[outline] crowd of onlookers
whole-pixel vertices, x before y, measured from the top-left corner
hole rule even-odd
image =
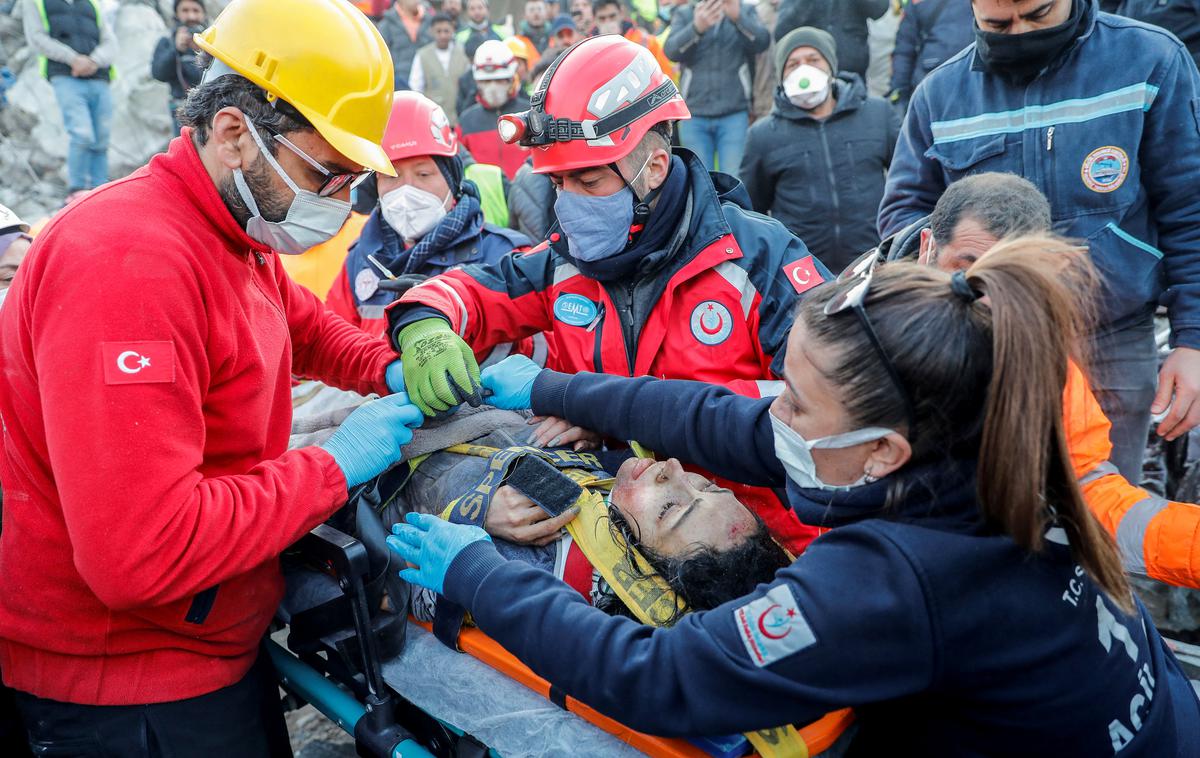
[[[975,40],[971,0],[761,0],[756,4],[731,0],[569,0],[431,0],[363,0],[357,4],[376,23],[392,54],[396,88],[420,91],[443,108],[470,161],[502,168],[501,191],[509,207],[501,214],[493,202],[488,218],[539,239],[553,222],[549,181],[522,170],[527,152],[500,140],[495,129],[498,116],[526,109],[533,86],[561,52],[588,35],[619,34],[647,48],[676,81],[693,115],[680,126],[676,141],[696,152],[707,166],[741,178],[757,210],[782,220],[834,271],[879,240],[875,218],[902,117],[913,91],[925,75]],[[45,73],[53,85],[70,140],[68,159],[69,197],[108,180],[106,153],[112,108],[108,84],[116,43],[95,0],[25,0],[24,27],[31,46],[46,59]],[[201,81],[203,64],[193,38],[209,21],[203,0],[175,0],[175,25],[154,50],[150,73],[169,85],[172,120],[187,91]],[[1200,12],[1191,3],[1150,0],[1101,0],[1100,8],[1166,27],[1182,39],[1194,54],[1200,53]],[[873,60],[890,58],[890,77],[868,72]]]

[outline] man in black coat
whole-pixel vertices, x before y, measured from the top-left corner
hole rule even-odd
[[[204,71],[197,62],[198,49],[193,40],[193,35],[204,30],[207,23],[206,10],[201,0],[175,0],[174,7],[176,26],[171,34],[160,39],[155,49],[151,64],[151,73],[154,78],[170,85],[170,111],[173,124],[173,134],[179,134],[179,123],[176,117],[176,110],[186,97],[188,90],[200,83]]]
[[[828,31],[833,37],[840,52],[841,71],[852,72],[865,79],[869,61],[869,54],[867,21],[881,17],[888,10],[889,0],[783,0],[779,8],[774,33],[775,40],[779,41],[789,32],[798,27],[809,26]]]
[[[740,174],[757,212],[770,214],[799,236],[831,271],[838,272],[861,253],[879,243],[874,219],[883,194],[885,176],[899,132],[899,117],[884,99],[867,96],[863,80],[856,74],[838,70],[837,46],[829,32],[804,26],[787,34],[778,44],[775,52],[779,83],[772,113],[750,127]]]

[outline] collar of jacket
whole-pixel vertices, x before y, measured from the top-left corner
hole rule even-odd
[[[669,268],[674,272],[709,245],[733,233],[722,211],[722,202],[732,203],[746,210],[752,210],[752,203],[742,183],[734,177],[718,172],[709,172],[696,154],[685,148],[675,147],[672,151],[672,172],[678,170],[680,162],[686,171],[688,192],[692,209],[688,232],[682,244],[677,248],[676,256],[682,256],[677,260],[659,262],[658,269]],[[559,256],[569,261],[584,273],[582,268],[570,254],[565,234],[550,234],[550,245]],[[559,232],[557,224],[550,232]]]
[[[1078,0],[1084,4],[1082,15],[1084,29],[1071,44],[1066,47],[1059,55],[1039,76],[1043,75],[1047,71],[1058,66],[1089,38],[1094,31],[1098,12],[1097,0]],[[973,41],[970,47],[971,63],[970,70],[987,73],[987,69],[979,58],[975,44]]]
[[[854,72],[840,72],[833,82],[833,95],[836,100],[834,110],[823,121],[828,121],[842,114],[857,110],[865,103],[867,96],[866,88],[861,77]],[[819,121],[812,116],[811,112],[793,104],[783,92],[782,83],[775,90],[772,114],[792,121]]]
[[[244,258],[254,253],[264,255],[275,254],[273,249],[249,237],[231,213],[220,196],[192,141],[192,129],[184,126],[180,136],[172,140],[166,153],[155,156],[149,164],[149,170],[153,173],[169,174],[175,181],[178,191],[185,196],[194,212],[195,222],[198,226],[206,226],[226,240],[229,251]]]
[[[787,490],[789,503],[801,521],[810,525],[830,528],[875,518],[926,525],[944,531],[978,533],[986,529],[978,503],[976,487],[976,460],[944,459],[940,461],[907,467],[877,482],[842,491],[800,488],[789,480]]]
[[[360,255],[365,262],[367,255],[372,255],[395,273],[399,274],[404,267],[403,261],[406,253],[410,248],[406,248],[400,236],[383,219],[378,205],[371,213],[358,239],[348,248],[351,254]],[[482,258],[482,248],[477,244],[468,257],[458,258],[461,248],[478,239],[483,230],[483,223],[466,229],[448,246],[429,258],[425,263],[440,266],[474,263]]]

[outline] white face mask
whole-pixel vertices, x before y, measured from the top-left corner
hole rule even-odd
[[[793,70],[782,82],[784,93],[793,104],[803,109],[810,110],[819,106],[829,97],[830,89],[830,76],[822,70],[805,63]]]
[[[510,97],[511,87],[511,81],[506,80],[504,81],[485,81],[476,83],[480,98],[487,107],[491,109],[496,109],[507,103]]]
[[[440,199],[435,195],[412,185],[404,185],[385,194],[380,198],[381,211],[384,219],[388,225],[407,241],[419,240],[435,227],[447,213],[446,206],[451,196],[449,192],[445,198]]]
[[[890,429],[870,427],[836,435],[807,440],[771,412],[770,417],[773,430],[776,456],[784,467],[789,479],[801,488],[837,491],[852,489],[866,483],[865,475],[855,482],[845,485],[831,485],[824,482],[817,475],[815,462],[811,451],[816,448],[829,449],[841,449],[880,439],[891,433]]]
[[[342,228],[351,211],[351,204],[331,197],[324,198],[295,184],[274,158],[249,120],[243,115],[250,133],[258,146],[262,155],[295,195],[283,220],[278,222],[269,221],[261,216],[257,204],[241,170],[233,169],[234,183],[239,195],[251,213],[246,229],[248,236],[283,254],[299,254],[334,237]]]

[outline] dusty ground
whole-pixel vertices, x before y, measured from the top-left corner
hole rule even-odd
[[[295,758],[348,758],[356,755],[353,738],[311,706],[305,706],[304,708],[288,713],[286,718]]]

